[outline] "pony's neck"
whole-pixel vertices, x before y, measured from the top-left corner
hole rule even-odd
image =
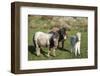
[[[48,33],[50,34],[48,34],[50,40],[50,38],[51,38],[53,34]]]
[[[79,42],[81,39],[81,33],[80,33],[78,34],[77,35]]]

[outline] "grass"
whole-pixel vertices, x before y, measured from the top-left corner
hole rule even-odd
[[[37,28],[35,29],[29,28],[28,33],[28,60],[46,60],[51,59],[49,60],[58,59],[70,59],[83,58],[87,58],[88,57],[87,54],[88,56],[87,47],[88,49],[87,42],[88,42],[87,39],[87,32],[82,32],[82,36],[81,39],[82,37],[81,44],[81,55],[79,56],[74,56],[74,53],[71,53],[70,50],[71,47],[70,42],[70,36],[74,35],[78,30],[74,30],[68,31],[68,34],[69,38],[65,40],[65,45],[64,49],[58,48],[60,49],[56,49],[56,57],[55,57],[51,55],[49,59],[47,56],[47,51],[48,53],[47,48],[43,48],[41,52],[41,55],[39,57],[37,56],[36,55],[35,49],[32,41],[33,36],[36,31],[41,31],[46,32],[49,30],[45,29]]]
[[[51,16],[48,16],[44,18],[41,18],[45,16],[39,16],[29,15],[28,18],[28,60],[46,60],[61,59],[70,59],[83,58],[87,58],[88,56],[88,51],[87,47],[88,49],[87,41],[88,43],[87,36],[88,36],[87,33],[87,18],[77,18],[79,17],[75,18],[71,17],[71,21],[69,17],[63,18],[64,17],[59,17],[55,18],[55,16],[52,16],[52,20],[51,18],[50,20],[49,17],[51,17]],[[71,31],[67,31],[69,38],[68,37],[65,41],[65,45],[64,49],[58,48],[60,49],[56,49],[56,57],[55,57],[51,55],[48,59],[47,54],[47,48],[43,48],[41,52],[41,54],[38,58],[38,56],[36,56],[36,53],[35,48],[33,42],[32,38],[33,40],[33,34],[34,36],[35,32],[40,31],[44,32],[48,32],[48,28],[49,29],[55,26],[56,24],[59,28],[58,24],[59,26],[59,20],[62,20],[62,23],[65,23],[66,26],[66,19],[67,21],[68,19],[67,23],[71,24],[69,25],[72,26]],[[71,47],[70,42],[70,36],[75,35],[73,34],[77,34],[75,33],[79,31],[81,31],[82,34],[81,39],[81,55],[79,56],[75,56],[73,52],[72,54],[70,51]],[[81,29],[77,29],[76,31],[75,27],[79,27]],[[83,30],[86,29],[85,31]],[[84,21],[85,19],[85,23]]]

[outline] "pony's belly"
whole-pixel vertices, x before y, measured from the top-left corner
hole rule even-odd
[[[44,39],[40,40],[39,39],[38,43],[40,46],[44,46],[44,47],[48,45],[46,40]]]

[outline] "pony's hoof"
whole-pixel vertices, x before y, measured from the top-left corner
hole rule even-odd
[[[48,59],[50,56],[51,55],[47,55]]]
[[[56,55],[53,55],[53,57],[56,57]]]

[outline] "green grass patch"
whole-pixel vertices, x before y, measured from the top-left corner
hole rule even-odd
[[[59,23],[56,21],[53,20],[53,18],[51,20],[47,18],[46,19],[42,19],[42,16],[30,16],[28,17],[29,19],[28,19],[28,60],[54,60],[54,59],[76,59],[77,58],[81,59],[81,58],[87,58],[88,57],[88,43],[87,42],[88,42],[88,38],[87,37],[89,36],[87,35],[87,30],[84,31],[83,29],[88,29],[86,28],[87,26],[82,26],[82,27],[80,27],[80,29],[75,29],[75,27],[78,27],[78,25],[81,25],[82,24],[82,25],[85,25],[86,23],[85,24],[82,24],[82,22],[80,24],[78,23],[79,21],[77,21],[78,20],[78,18],[73,18],[70,20],[70,18],[68,18],[69,21],[67,21],[68,22],[71,24],[73,22],[73,24],[72,24],[73,26],[72,26],[72,29],[70,31],[67,31],[68,34],[68,38],[66,39],[64,44],[65,46],[64,46],[64,49],[58,49],[58,48],[56,49],[56,57],[55,57],[51,54],[51,56],[49,58],[47,57],[47,52],[48,52],[47,48],[43,48],[41,52],[41,55],[38,57],[38,56],[36,56],[36,52],[34,47],[34,44],[33,44],[33,35],[35,34],[35,32],[37,32],[37,31],[48,32],[48,31],[51,27],[54,27],[54,26],[51,21],[53,21],[55,25],[56,23]],[[70,36],[75,35],[77,31],[78,32],[78,31],[81,31],[82,35],[81,35],[81,55],[80,56],[76,56],[74,55],[75,54],[70,52],[70,49],[71,49],[71,45],[70,45]],[[86,18],[83,18],[83,19],[81,18],[80,21],[86,21]],[[61,19],[61,17],[56,18],[56,20],[58,19],[58,20]],[[65,23],[66,23],[67,17],[65,18],[66,20],[65,20]],[[63,17],[62,17],[62,21],[64,21]],[[76,24],[77,23],[78,25],[76,25],[74,26],[74,24]],[[75,19],[76,19],[76,23],[75,23]],[[72,20],[72,19],[74,19]]]

